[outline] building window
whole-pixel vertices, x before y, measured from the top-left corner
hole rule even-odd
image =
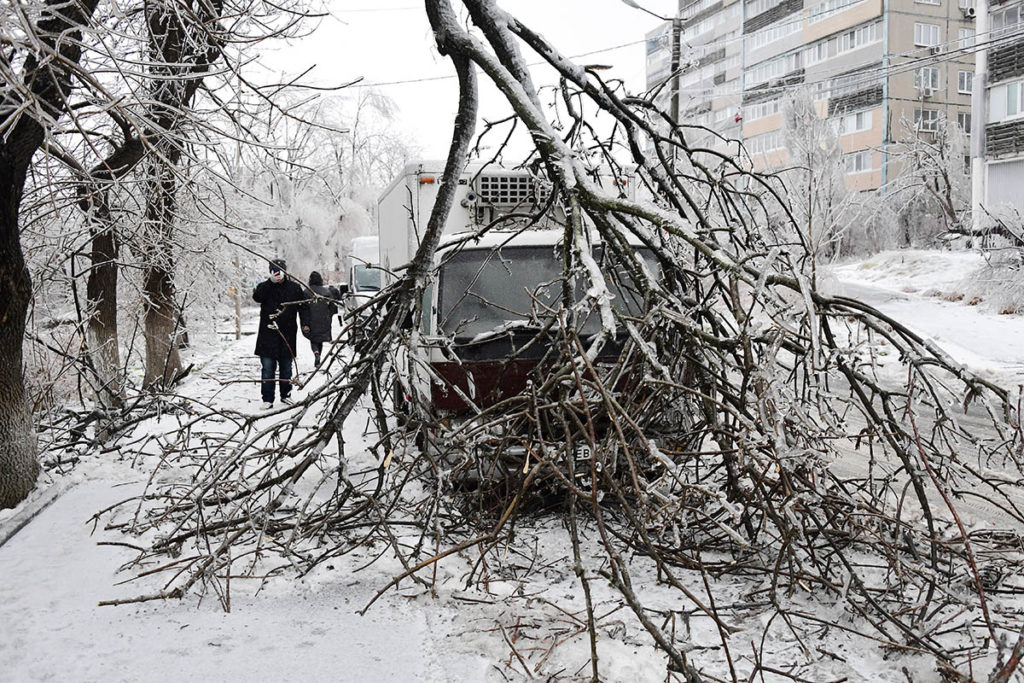
[[[851,174],[867,172],[873,170],[872,165],[872,150],[862,150],[862,151],[851,153],[844,156],[845,166],[847,174]]]
[[[745,143],[748,152],[752,155],[764,154],[785,148],[785,140],[781,131],[774,131],[750,138]]]
[[[748,122],[768,117],[779,113],[781,109],[780,104],[780,100],[775,99],[746,106],[743,112]]]
[[[957,112],[957,123],[966,135],[970,136],[971,132],[971,128],[972,116],[970,112]]]
[[[958,0],[958,8],[963,9],[972,8],[976,8],[976,0]]]
[[[969,94],[973,92],[973,79],[974,73],[971,71],[958,71],[958,93]]]
[[[746,77],[748,86],[752,86],[779,78],[803,66],[803,53],[798,51],[761,62],[748,71]]]
[[[747,17],[750,18],[754,17],[772,8],[781,4],[783,0],[753,0],[746,3]]]
[[[940,5],[942,0],[914,0],[917,4]]]
[[[838,134],[843,135],[869,130],[872,126],[872,112],[869,110],[844,115],[839,119]]]
[[[839,12],[865,1],[866,0],[824,0],[824,1],[810,7],[807,12],[807,20],[808,24],[814,24],[833,16]]]
[[[931,90],[938,90],[940,86],[940,71],[938,67],[921,67],[915,71],[914,87],[920,90],[930,89]]]
[[[1018,24],[1022,23],[1021,5],[1018,3],[1004,9],[991,11],[990,16],[990,39],[994,39],[1002,35],[1013,32]]]
[[[968,28],[960,28],[958,34],[958,47],[962,49],[970,48],[974,46],[974,42],[975,30]]]
[[[1024,96],[1024,81],[1015,81],[1005,85],[1006,98],[1005,115],[1008,117],[1015,117],[1024,114],[1024,102],[1021,101]]]
[[[862,48],[867,45],[880,41],[882,36],[881,22],[874,21],[843,33],[837,38],[824,39],[808,46],[804,51],[806,64],[815,64],[844,53]]]
[[[933,109],[916,109],[914,116],[915,128],[920,131],[933,132],[938,131],[939,115],[939,110]]]
[[[749,37],[750,45],[750,49],[758,49],[789,36],[802,31],[802,24],[796,20],[784,23],[774,25],[756,33]],[[740,7],[737,3],[736,7]]]
[[[692,17],[704,10],[709,8],[718,2],[718,0],[701,0],[685,7],[680,13],[680,17],[684,20]]]
[[[914,23],[914,42],[915,46],[934,46],[938,45],[940,41],[939,34],[939,26],[934,24]]]
[[[840,52],[846,52],[856,48],[857,46],[856,31],[849,31],[844,33],[840,36],[839,49]]]

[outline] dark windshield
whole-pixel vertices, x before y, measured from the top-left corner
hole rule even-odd
[[[379,291],[380,287],[380,270],[370,266],[360,264],[353,266],[356,291]]]
[[[439,296],[440,331],[462,338],[469,338],[521,324],[525,321],[542,320],[550,315],[549,309],[557,309],[561,293],[562,265],[560,246],[508,247],[498,250],[465,250],[452,256],[442,267]],[[614,307],[621,312],[635,314],[642,310],[643,303],[631,280],[620,266],[614,267],[601,263],[608,279]],[[590,312],[582,328],[583,333],[594,333],[599,329],[600,321],[596,312]],[[656,277],[656,264],[647,250],[638,250]],[[577,285],[576,300],[582,299],[585,287]],[[600,249],[594,256],[601,262],[602,256]]]

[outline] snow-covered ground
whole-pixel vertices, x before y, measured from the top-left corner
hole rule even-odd
[[[1001,315],[988,304],[964,293],[971,291],[971,277],[985,265],[982,256],[974,252],[959,252],[906,250],[879,254],[872,258],[835,267],[833,273],[837,280],[836,292],[865,301],[935,342],[955,359],[983,376],[998,381],[1009,389],[1024,382],[1024,346],[1021,342],[1024,321],[1020,315]]]
[[[540,679],[586,677],[590,647],[581,628],[582,599],[561,539],[566,533],[559,523],[535,522],[536,550],[482,586],[464,587],[464,573],[474,558],[457,557],[439,566],[437,597],[410,581],[387,593],[363,616],[357,614],[402,567],[386,557],[364,569],[368,555],[345,555],[299,579],[237,580],[231,583],[230,613],[224,611],[217,595],[191,595],[182,600],[98,607],[100,601],[130,598],[160,588],[155,578],[122,583],[140,570],[121,566],[135,556],[125,536],[89,522],[95,512],[138,493],[149,473],[128,452],[90,456],[70,474],[41,482],[40,490],[20,508],[0,514],[0,681],[114,681],[202,679],[236,681],[460,681],[521,680],[526,668]],[[967,365],[1013,386],[1024,379],[1024,317],[998,315],[981,305],[947,301],[931,292],[953,293],[981,261],[975,255],[928,252],[898,252],[835,268],[835,290],[862,298],[932,338]],[[665,663],[607,585],[593,580],[597,615],[601,616],[600,665],[603,678],[612,681],[665,681]],[[258,365],[251,336],[203,351],[182,393],[244,414],[258,411]],[[876,681],[934,680],[934,665],[926,658],[903,657],[896,665],[876,644],[835,632],[819,645],[832,653],[815,672],[825,680]],[[718,635],[709,620],[695,611],[678,628],[688,628],[697,654],[718,648]],[[658,586],[651,569],[637,560],[634,581],[649,586],[649,605],[671,607],[674,591]],[[760,643],[780,661],[799,658],[799,645],[777,628]],[[734,640],[739,656],[748,656],[765,626],[752,610],[750,631]],[[346,426],[346,442],[358,444],[368,420],[356,413]],[[742,603],[744,596],[723,583],[715,595]],[[300,342],[299,370],[312,366],[308,345]],[[47,486],[61,495],[34,517],[30,514],[45,503]],[[29,522],[3,544],[5,536],[28,518]]]

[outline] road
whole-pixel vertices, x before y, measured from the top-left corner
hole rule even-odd
[[[1011,387],[1024,380],[1024,344],[1019,343],[1024,331],[1024,321],[1018,316],[999,316],[981,307],[898,291],[884,286],[840,279],[840,293],[862,300],[935,342],[957,361],[989,380]],[[1024,525],[998,506],[980,499],[978,495],[991,493],[989,488],[970,485],[959,487],[967,494],[953,498],[954,507],[964,523],[970,527],[979,522],[987,522],[998,528],[1012,529],[1018,534],[1024,534]],[[840,457],[831,467],[840,477],[865,477],[868,473],[867,448],[855,449],[852,441],[840,447]],[[976,404],[957,418],[966,429],[995,438],[995,431],[987,415]],[[1017,484],[1007,483],[1001,487],[1010,502],[1024,512],[1024,488],[1019,479]],[[938,515],[949,519],[948,507],[933,484],[928,489],[929,502]],[[890,472],[900,469],[901,463],[893,456],[880,456],[875,464]],[[865,423],[859,417],[848,424],[851,433],[856,433]],[[909,479],[905,473],[896,477],[901,486]],[[918,427],[924,433],[930,428],[929,423],[919,423]],[[840,277],[852,273],[840,271]]]

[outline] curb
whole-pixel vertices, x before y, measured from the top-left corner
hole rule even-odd
[[[21,509],[6,520],[0,522],[0,549],[22,529],[30,523],[35,517],[52,504],[55,500],[74,486],[76,482],[60,482],[53,484],[34,497],[26,501]]]

